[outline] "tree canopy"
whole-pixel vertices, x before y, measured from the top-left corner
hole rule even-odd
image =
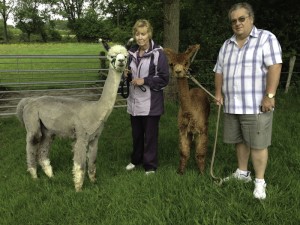
[[[12,6],[7,4],[11,1],[16,2],[13,14],[18,28],[28,35],[32,33],[37,33],[46,35],[49,30],[55,30],[55,21],[52,16],[60,16],[60,18],[67,21],[67,26],[76,36],[78,41],[96,41],[98,37],[106,37],[116,42],[125,42],[131,35],[131,29],[135,21],[140,18],[144,18],[150,20],[154,28],[154,39],[162,45],[165,37],[172,38],[169,32],[164,34],[164,23],[166,20],[166,15],[164,11],[164,3],[175,0],[159,0],[155,1],[141,0],[93,0],[89,1],[79,0],[36,0],[32,1],[24,0],[1,0],[0,9],[2,12],[2,18],[7,21],[6,10]],[[215,59],[219,48],[224,41],[232,35],[232,31],[227,18],[227,12],[231,5],[237,2],[236,0],[191,0],[187,1],[180,1],[179,7],[180,13],[179,24],[180,28],[179,37],[179,50],[184,50],[190,44],[201,43],[201,50],[199,53],[207,59]],[[248,0],[255,12],[255,25],[259,28],[266,29],[274,33],[278,38],[282,46],[283,52],[285,57],[292,55],[299,55],[300,49],[300,27],[300,5],[294,0],[268,0],[262,1]],[[44,41],[50,40],[46,38]]]

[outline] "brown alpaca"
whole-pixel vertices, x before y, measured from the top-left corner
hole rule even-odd
[[[195,145],[195,156],[198,167],[202,175],[204,173],[205,165],[205,158],[207,150],[208,138],[208,119],[210,111],[210,105],[207,93],[199,88],[195,88],[189,89],[188,83],[187,72],[191,62],[191,58],[201,46],[199,44],[190,46],[184,53],[176,53],[171,49],[165,48],[164,51],[168,58],[172,70],[172,74],[177,80],[180,103],[180,106],[178,114],[179,140],[180,154],[180,164],[178,170],[178,174],[183,174],[190,156],[190,150],[194,140]]]

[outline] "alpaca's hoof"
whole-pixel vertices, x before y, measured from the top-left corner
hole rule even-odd
[[[85,171],[81,169],[81,166],[79,164],[75,163],[74,164],[73,169],[73,173],[74,177],[73,177],[75,189],[77,193],[78,192],[81,191],[82,185],[83,187],[84,177]]]
[[[53,178],[54,177],[53,173],[49,174],[46,173],[46,174],[49,178]]]
[[[44,169],[45,174],[50,178],[54,177],[53,176],[53,172],[51,167],[47,167],[49,168]]]
[[[96,182],[96,171],[94,168],[93,170],[89,170],[88,172],[88,176],[90,180],[92,183]]]
[[[77,192],[81,192],[82,191],[82,187],[76,187],[75,185],[75,191]]]
[[[50,160],[48,159],[45,160],[40,162],[40,164],[44,172],[49,178],[53,177],[53,173],[52,166],[50,164]]]
[[[30,174],[33,179],[37,179],[38,178],[37,175],[37,169],[35,168],[28,168],[27,170]]]
[[[97,181],[96,177],[90,177],[90,181],[93,183],[95,183]]]
[[[204,166],[200,166],[199,169],[199,173],[200,175],[204,175],[205,171],[205,167]]]

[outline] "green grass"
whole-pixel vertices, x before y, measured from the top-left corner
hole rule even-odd
[[[252,195],[253,183],[243,184],[236,182],[226,183],[220,187],[215,184],[209,174],[216,119],[216,108],[212,103],[212,112],[210,118],[210,141],[206,164],[206,171],[203,176],[199,175],[194,158],[190,159],[186,173],[182,176],[178,175],[176,171],[179,161],[177,124],[176,120],[177,106],[173,104],[166,104],[166,112],[160,122],[159,157],[160,165],[156,174],[152,176],[145,176],[142,168],[129,172],[125,171],[125,166],[129,161],[131,150],[131,132],[128,114],[124,108],[114,109],[106,124],[104,131],[100,138],[97,166],[97,183],[92,185],[86,177],[82,193],[76,193],[73,186],[72,175],[72,163],[71,140],[56,139],[52,145],[51,154],[52,165],[54,169],[55,177],[51,180],[39,170],[39,179],[35,182],[26,171],[25,138],[25,130],[14,117],[0,118],[0,224],[118,224],[169,224],[220,224],[246,224],[269,225],[298,224],[300,220],[299,209],[300,186],[299,182],[300,166],[299,138],[300,120],[299,108],[300,102],[300,93],[295,89],[286,94],[281,92],[277,94],[277,105],[274,117],[273,140],[270,150],[269,164],[266,172],[267,190],[267,199],[263,201],[255,200]],[[214,170],[215,175],[223,177],[236,170],[236,160],[233,146],[223,144],[220,138],[218,142]]]
[[[98,43],[43,43],[20,43],[16,44],[4,44],[0,45],[0,55],[36,55],[42,54],[57,55],[65,55],[63,54],[72,55],[98,55],[103,49],[102,45]]]
[[[41,82],[49,80],[54,81],[67,81],[90,80],[94,81],[99,79],[98,71],[100,67],[100,62],[98,56],[101,50],[103,52],[103,47],[98,43],[54,43],[40,44],[37,43],[33,44],[12,44],[0,45],[0,55],[21,55],[25,56],[30,55],[57,55],[80,56],[93,56],[93,58],[44,58],[40,57],[36,58],[1,58],[0,67],[0,82],[7,87],[12,87],[14,86],[8,83],[37,82]]]

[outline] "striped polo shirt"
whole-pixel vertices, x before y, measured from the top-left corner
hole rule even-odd
[[[222,90],[224,98],[224,112],[232,114],[257,114],[260,112],[259,107],[264,96],[266,88],[266,82],[268,67],[275,64],[282,63],[282,56],[281,47],[275,35],[266,30],[258,29],[254,26],[243,47],[239,48],[237,44],[235,35],[225,41],[220,50],[216,64],[213,72],[222,74],[223,80]]]

